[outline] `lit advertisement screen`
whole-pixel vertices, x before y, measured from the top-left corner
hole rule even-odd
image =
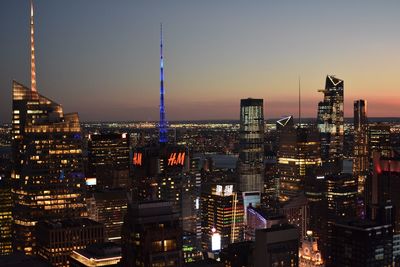
[[[216,251],[221,249],[221,235],[218,233],[213,233],[212,235],[211,242],[212,251]]]
[[[250,204],[253,206],[251,207],[256,207],[260,205],[261,201],[261,196],[260,192],[256,191],[252,192],[243,192],[243,196],[244,212],[244,219],[246,223],[247,215],[247,209]]]
[[[95,178],[86,178],[86,185],[89,186],[95,186],[97,183],[97,179]]]

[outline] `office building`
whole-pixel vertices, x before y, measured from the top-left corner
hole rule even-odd
[[[104,224],[105,230],[105,236],[107,241],[113,242],[120,243],[121,239],[121,230],[125,215],[127,211],[127,206],[128,200],[127,193],[125,189],[115,189],[113,190],[99,191],[91,192],[86,199],[88,213],[88,217],[93,220]]]
[[[281,208],[281,212],[286,218],[288,223],[296,226],[299,230],[300,238],[303,238],[306,234],[307,229],[309,229],[309,220],[310,214],[309,210],[308,199],[304,195],[300,195],[294,198],[289,201],[284,203]]]
[[[369,218],[376,220],[382,220],[382,216],[387,217],[382,213],[382,209],[389,203],[393,207],[393,210],[389,216],[392,217],[394,230],[395,234],[400,234],[400,157],[396,155],[388,157],[382,155],[378,152],[373,152],[373,173],[367,188],[368,196],[368,212]]]
[[[171,203],[163,201],[150,201],[146,202],[133,203],[129,206],[127,214],[125,217],[122,234],[122,258],[121,262],[122,266],[153,266],[178,267],[182,266],[183,261],[182,252],[182,231],[179,222],[179,215],[173,212]]]
[[[340,161],[343,157],[344,131],[344,81],[331,75],[327,75],[326,80],[325,89],[319,90],[320,92],[324,93],[324,97],[323,101],[319,102],[318,107],[317,125],[320,132],[321,152],[323,162],[331,161],[336,162]]]
[[[287,219],[285,215],[280,214],[272,210],[267,209],[262,207],[251,207],[251,206],[247,208],[247,217],[245,227],[244,239],[248,241],[255,241],[255,234],[257,229],[263,229],[270,228],[274,225],[287,223]]]
[[[368,131],[367,108],[367,102],[364,100],[355,100],[354,103],[354,138],[353,161],[353,174],[357,177],[358,183],[358,190],[359,194],[363,195],[365,190],[365,185],[367,176],[369,172],[369,162],[368,139]]]
[[[201,219],[202,231],[202,246],[205,251],[215,251],[228,246],[228,244],[241,241],[243,232],[243,218],[244,216],[243,205],[240,201],[239,195],[235,192],[232,184],[209,184],[202,187],[201,203],[202,213]]]
[[[241,100],[240,113],[239,147],[239,156],[237,169],[238,177],[238,190],[242,192],[253,191],[263,192],[264,184],[264,122],[263,99],[255,99],[250,98]]]
[[[369,143],[369,153],[372,158],[373,152],[378,152],[383,156],[391,156],[392,147],[391,146],[391,131],[390,126],[389,124],[379,123],[374,123],[376,124],[371,124],[369,127],[369,135],[368,139]]]
[[[11,178],[13,204],[13,245],[15,250],[30,254],[35,253],[36,237],[34,232],[36,224],[41,220],[51,219],[74,218],[86,215],[83,193],[85,185],[83,170],[82,149],[82,137],[79,119],[77,113],[65,114],[61,105],[38,93],[36,86],[36,80],[33,36],[34,32],[33,17],[33,8],[31,4],[31,65],[32,69],[31,76],[31,89],[15,81],[12,85],[13,89],[12,96],[13,100],[12,109],[12,142],[13,152]]]
[[[0,174],[0,255],[7,255],[12,253],[12,208],[11,191],[9,179],[7,179]]]
[[[332,241],[332,261],[335,266],[361,267],[384,266],[388,267],[392,265],[392,242],[393,236],[391,224],[379,224],[375,222],[367,220],[356,220],[354,221],[349,221],[333,224]]]
[[[104,227],[102,224],[86,218],[81,218],[77,219],[70,219],[58,220],[40,221],[37,226],[37,250],[38,255],[54,266],[69,266],[69,255],[75,250],[84,249],[88,245],[96,243],[103,243],[105,238],[104,233]]]
[[[86,248],[78,250],[74,250],[71,254],[69,259],[70,267],[105,267],[119,266],[119,263],[122,257],[121,247],[111,242],[107,242],[105,243],[99,243],[88,245]]]
[[[317,130],[311,127],[293,128],[295,127],[287,124],[284,126],[279,127],[279,142],[277,160],[278,160],[277,169],[277,173],[279,180],[279,198],[280,202],[286,202],[303,194],[304,194],[304,187],[306,176],[312,174],[314,169],[319,167],[322,163],[320,154],[320,150],[318,138],[319,138]],[[279,120],[277,126],[281,123]]]
[[[329,265],[331,262],[331,253],[332,225],[335,223],[344,219],[352,219],[356,217],[357,197],[358,191],[356,178],[350,174],[337,174],[335,175],[329,175],[325,176],[326,188],[326,202],[327,206],[326,215],[326,232],[320,236],[321,242],[321,248],[323,255]]]
[[[126,188],[130,187],[129,167],[130,161],[129,153],[130,149],[129,144],[129,137],[127,133],[109,133],[105,134],[90,134],[88,140],[88,169],[85,177],[96,178],[96,188]]]
[[[283,267],[297,267],[299,259],[298,257],[299,249],[299,233],[297,227],[287,224],[275,225],[267,229],[260,229],[256,231],[255,247],[254,254],[254,267],[272,266]]]

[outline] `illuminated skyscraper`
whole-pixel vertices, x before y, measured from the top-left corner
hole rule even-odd
[[[34,252],[35,243],[34,228],[39,220],[78,217],[85,215],[85,207],[82,193],[85,185],[83,170],[82,145],[82,138],[78,115],[76,113],[70,114],[64,114],[60,105],[14,81],[13,86],[13,169],[11,175],[13,186],[14,209],[13,213],[14,223],[14,248],[29,254]]]
[[[358,181],[358,192],[363,194],[365,187],[365,183],[369,168],[368,140],[368,132],[367,109],[367,102],[364,100],[358,100],[354,102],[354,144],[353,157],[354,155],[353,164],[353,174],[357,177]]]
[[[35,253],[36,242],[35,225],[41,220],[79,217],[86,214],[83,195],[85,183],[83,171],[82,150],[82,138],[79,120],[77,113],[64,114],[61,105],[37,93],[34,70],[33,25],[33,9],[31,5],[31,20],[32,82],[32,88],[30,89],[14,81],[13,86],[12,144],[13,148],[12,169],[11,173],[13,206],[13,243],[14,249],[29,254]]]
[[[343,106],[344,100],[344,81],[337,78],[329,74],[326,78],[326,82],[325,89],[319,91],[324,93],[324,99],[318,105],[318,113],[317,122],[320,133],[322,161],[331,161],[336,162],[343,158],[344,127],[344,110]]]
[[[243,218],[244,216],[243,205],[239,203],[237,196],[239,195],[233,190],[233,184],[221,184],[219,185],[210,184],[203,186],[202,191],[201,203],[202,211],[202,217],[201,221],[203,234],[202,237],[202,247],[207,251],[212,251],[219,250],[228,246],[228,244],[240,241],[243,230]]]
[[[279,178],[279,199],[282,203],[288,201],[304,193],[304,188],[306,176],[312,174],[314,169],[321,166],[321,160],[319,143],[318,138],[318,133],[316,129],[311,127],[295,128],[293,123],[282,126],[282,119],[277,122],[279,141],[277,157],[278,162],[277,167],[277,174]]]
[[[241,100],[240,117],[240,148],[238,164],[238,179],[239,191],[245,192],[250,191],[258,191],[263,193],[264,181],[264,122],[263,99],[255,99],[250,98]]]

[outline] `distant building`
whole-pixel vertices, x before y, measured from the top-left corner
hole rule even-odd
[[[365,185],[367,176],[369,172],[369,161],[368,138],[368,131],[367,108],[367,102],[364,100],[355,100],[354,103],[354,141],[353,158],[353,174],[357,177],[358,181],[358,192],[363,195],[365,190]]]
[[[125,215],[127,211],[128,200],[127,195],[127,191],[124,189],[113,189],[115,190],[98,191],[90,192],[86,200],[87,201],[88,217],[91,219],[104,224],[105,228],[105,234],[107,241],[113,242],[120,243],[121,239],[121,231]]]
[[[303,239],[301,243],[301,246],[299,250],[299,267],[323,267],[325,266],[321,253],[318,248],[318,244],[317,239],[313,236],[313,232],[308,230],[306,235]]]
[[[130,149],[129,144],[129,137],[127,133],[118,134],[116,133],[110,133],[106,134],[90,134],[88,141],[88,171],[86,176],[90,178],[95,177],[97,182],[96,188],[119,188],[117,187],[128,188],[131,184],[129,174],[130,155],[129,154]]]
[[[37,224],[37,241],[38,255],[49,262],[54,266],[69,266],[69,255],[75,250],[82,249],[91,244],[104,242],[104,226],[101,224],[92,220],[84,218],[78,219],[68,219],[62,220],[42,221]]]
[[[278,127],[278,125],[282,124],[282,120],[277,121],[279,140],[278,153],[277,158],[278,162],[277,167],[277,173],[279,180],[279,198],[280,202],[285,202],[304,194],[304,187],[306,176],[313,172],[311,170],[321,166],[321,160],[319,138],[318,131],[314,128],[294,128],[293,123],[291,124],[286,123],[285,126]]]
[[[373,124],[369,126],[369,135],[368,139],[369,143],[369,153],[371,157],[373,156],[373,152],[378,152],[383,156],[391,156],[392,147],[391,146],[391,133],[390,126],[389,124],[377,123],[378,124]]]
[[[264,184],[264,118],[263,99],[255,99],[249,98],[247,99],[242,99],[240,107],[240,126],[239,157],[237,170],[238,176],[238,190],[242,192],[253,191],[263,192]]]
[[[121,247],[115,243],[107,242],[109,243],[93,244],[88,246],[84,249],[78,250],[74,250],[70,256],[69,263],[70,261],[70,267],[92,267],[105,266],[109,267],[114,266],[118,266],[121,259]]]
[[[298,229],[294,226],[287,224],[285,225],[276,225],[268,229],[260,229],[256,231],[256,235],[254,255],[254,267],[274,266],[281,267],[297,267],[299,259],[298,257],[299,249],[299,234]]]
[[[322,160],[325,162],[330,161],[336,162],[340,161],[343,157],[344,131],[344,81],[337,78],[329,74],[326,79],[325,89],[319,91],[324,93],[324,97],[323,101],[319,102],[318,107],[317,125],[320,132],[320,136]]]
[[[122,234],[122,258],[121,262],[122,266],[130,267],[153,266],[175,266],[179,267],[183,265],[182,248],[182,232],[179,222],[179,215],[173,212],[171,203],[163,201],[149,201],[145,202],[134,203],[128,207],[128,211],[125,217]]]
[[[378,224],[378,223],[366,220],[356,220],[333,224],[332,233],[332,261],[335,265],[334,266],[364,267],[381,266],[392,266],[392,243],[393,237],[392,226],[389,224]]]

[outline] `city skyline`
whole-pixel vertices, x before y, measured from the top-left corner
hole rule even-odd
[[[158,51],[159,23],[164,22],[166,82],[166,107],[169,121],[178,120],[229,119],[238,118],[239,111],[237,107],[241,98],[253,97],[265,99],[265,118],[274,118],[286,115],[297,115],[298,85],[298,75],[302,76],[302,117],[316,117],[316,109],[320,96],[317,90],[324,87],[324,77],[328,74],[335,74],[346,81],[345,106],[345,117],[351,117],[353,101],[361,96],[367,100],[369,117],[399,116],[395,108],[400,101],[396,99],[396,63],[400,57],[394,51],[400,44],[400,38],[393,34],[396,23],[396,2],[389,2],[384,6],[367,1],[362,7],[350,2],[344,9],[344,3],[327,4],[311,1],[306,5],[268,3],[246,4],[234,2],[228,7],[222,3],[184,3],[176,0],[171,4],[120,1],[112,5],[104,1],[68,2],[35,1],[35,37],[38,90],[64,104],[66,111],[78,111],[83,121],[98,120],[158,120]],[[13,78],[29,86],[29,0],[3,1],[1,11],[1,31],[5,36],[0,73],[1,99],[11,99],[10,86]],[[11,118],[11,104],[4,100],[0,110],[0,122],[9,122]],[[340,12],[339,20],[328,21],[322,17],[336,14]]]

